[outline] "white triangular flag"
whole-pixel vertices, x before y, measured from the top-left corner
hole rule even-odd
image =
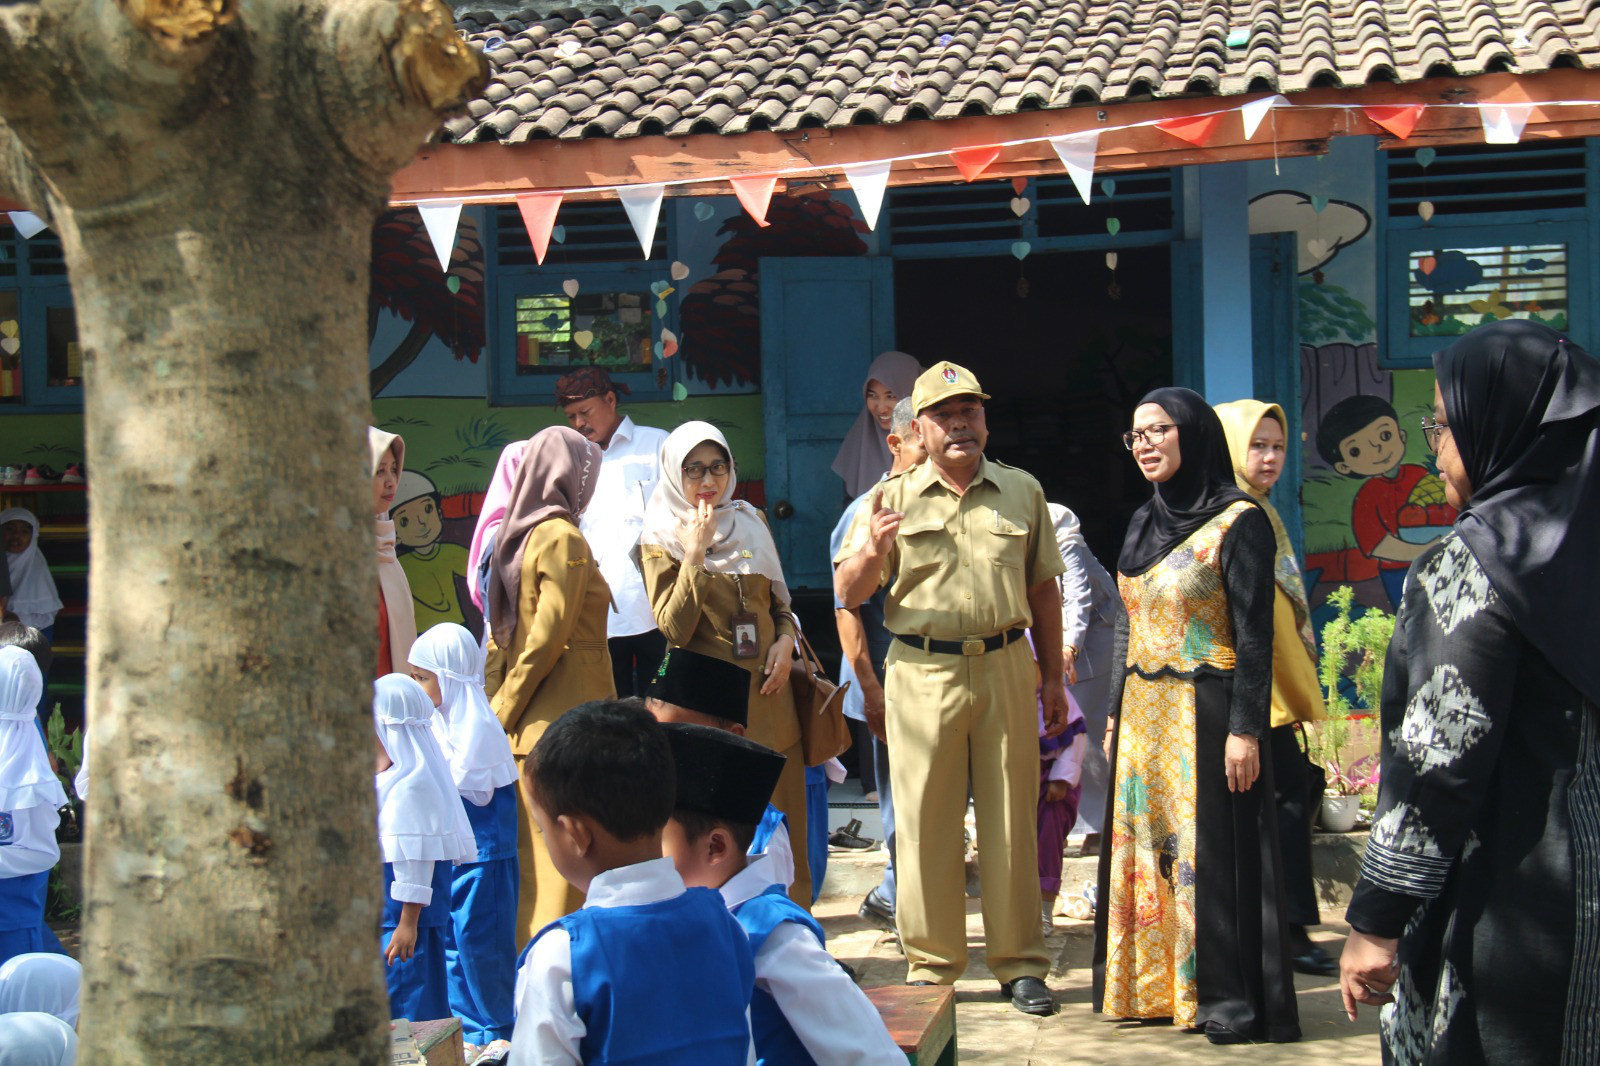
[[[418,209],[431,240],[442,270],[448,272],[450,258],[453,252],[462,204],[458,202],[418,204]]]
[[[8,215],[14,227],[23,238],[29,239],[46,229],[47,225],[43,219],[35,213],[27,211],[10,211]]]
[[[1069,174],[1085,204],[1090,202],[1099,130],[1082,133],[1053,138],[1049,142]]]
[[[875,230],[893,161],[886,160],[843,166],[843,171],[857,199],[862,215],[870,230]]]
[[[1530,108],[1526,106],[1509,106],[1481,103],[1478,106],[1483,127],[1485,144],[1517,144],[1530,115]]]
[[[653,245],[660,211],[664,196],[664,184],[646,184],[618,188],[618,195],[641,245],[645,258],[649,258]]]
[[[1281,95],[1273,95],[1246,103],[1240,109],[1246,141],[1253,138],[1261,123],[1272,109],[1278,106],[1288,104],[1287,99]]]

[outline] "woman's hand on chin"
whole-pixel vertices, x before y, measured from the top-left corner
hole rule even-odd
[[[759,689],[760,695],[769,696],[775,694],[787,683],[792,664],[794,641],[788,634],[779,635],[769,650],[763,669],[763,675],[767,678]]]

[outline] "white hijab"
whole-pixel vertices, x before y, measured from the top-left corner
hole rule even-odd
[[[12,521],[26,521],[33,528],[29,546],[19,553],[7,553],[7,562],[12,588],[8,606],[24,624],[43,629],[52,625],[62,604],[47,562],[39,548],[39,521],[33,513],[25,508],[13,507],[0,512],[0,526]]]
[[[393,765],[376,775],[379,838],[384,861],[477,861],[474,836],[445,757],[430,726],[435,710],[429,697],[417,682],[401,674],[388,674],[374,682],[374,712],[377,734]]]
[[[65,792],[49,764],[48,756],[36,724],[36,707],[42,693],[42,677],[32,654],[17,646],[0,646],[0,811],[12,811],[47,805],[53,811],[68,803]]]
[[[79,1040],[72,1027],[53,1015],[40,1012],[22,1012],[0,1015],[0,1066],[75,1066]]]
[[[518,769],[506,733],[490,706],[483,687],[484,653],[468,629],[456,623],[439,623],[426,630],[411,647],[409,663],[437,675],[442,697],[437,714],[432,718],[433,731],[447,757],[456,788],[464,799],[480,807],[489,803],[495,789],[518,781]]]
[[[70,1026],[75,1026],[79,1018],[82,966],[78,961],[68,956],[55,953],[35,952],[16,955],[0,966],[0,1015],[18,1012],[42,1012],[58,1018]]]
[[[731,498],[737,485],[737,473],[731,469],[725,489],[713,506],[717,527],[704,562],[709,572],[732,574],[760,574],[771,579],[775,598],[785,609],[792,603],[775,544],[761,512],[748,502]],[[676,428],[661,446],[661,475],[646,507],[641,542],[662,547],[675,559],[682,560],[683,552],[677,533],[679,523],[694,515],[697,506],[683,491],[682,467],[687,455],[703,442],[715,442],[732,459],[732,453],[722,432],[706,421],[689,421]]]

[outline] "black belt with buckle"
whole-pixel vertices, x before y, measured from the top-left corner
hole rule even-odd
[[[1026,631],[1024,627],[1017,627],[1004,633],[982,638],[967,638],[958,641],[940,640],[910,635],[894,634],[897,640],[928,652],[953,655],[980,656],[988,652],[998,650],[1023,637]]]

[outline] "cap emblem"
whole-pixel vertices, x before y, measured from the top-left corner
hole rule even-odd
[[[947,367],[941,372],[945,383],[954,384],[958,381],[958,376],[956,372],[953,368]]]

